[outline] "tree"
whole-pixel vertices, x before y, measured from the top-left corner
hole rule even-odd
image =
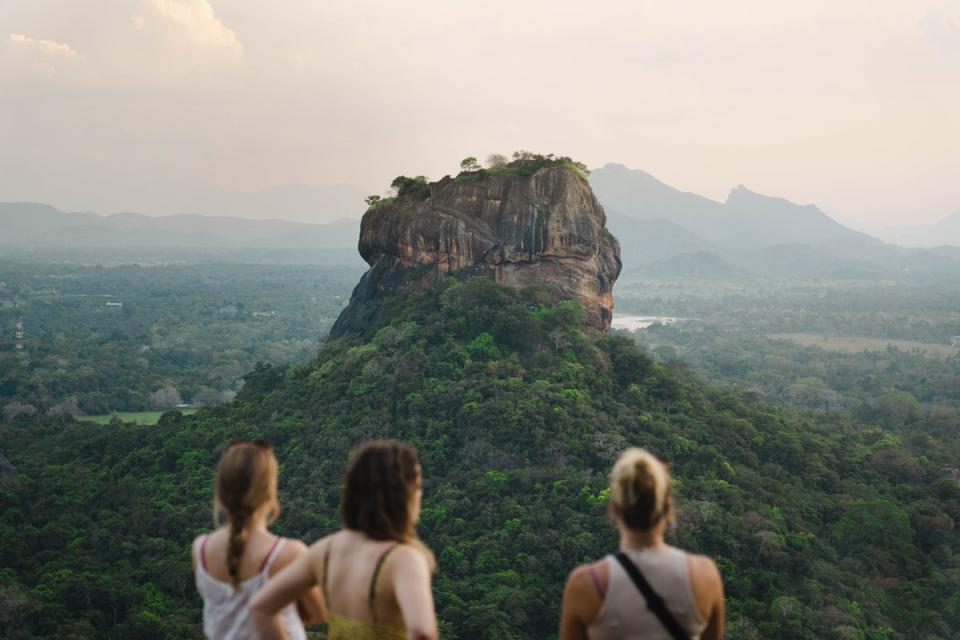
[[[499,169],[505,166],[508,162],[508,158],[501,154],[494,153],[489,155],[486,160],[487,166],[493,169]]]
[[[380,195],[369,195],[364,200],[368,207],[374,207],[378,205],[382,199]]]
[[[167,385],[150,394],[150,402],[155,408],[162,409],[168,409],[183,404],[179,391],[171,385]]]
[[[838,542],[838,548],[844,552],[850,552],[873,546],[889,551],[898,559],[904,559],[910,555],[913,545],[913,531],[908,513],[896,504],[886,499],[876,499],[857,503],[851,506],[833,527],[833,533]]]
[[[224,403],[224,396],[223,392],[217,390],[207,386],[201,386],[195,393],[192,400],[193,404],[204,406],[215,406]]]
[[[920,420],[923,416],[923,411],[921,405],[911,393],[904,391],[895,391],[883,395],[876,401],[877,417],[884,421],[886,427],[900,427]]]
[[[413,178],[406,176],[397,176],[391,183],[391,187],[399,198],[410,198],[416,200],[426,200],[430,195],[430,186],[425,176],[417,176]]]
[[[32,405],[14,401],[5,405],[3,410],[5,421],[11,422],[20,416],[31,416],[36,415],[37,409]]]
[[[471,156],[461,161],[460,168],[462,172],[474,172],[480,170],[481,166],[475,157]]]
[[[70,415],[75,418],[78,418],[84,414],[80,409],[78,404],[78,400],[74,395],[63,399],[58,403],[50,407],[47,411],[47,415],[53,416],[58,415]]]

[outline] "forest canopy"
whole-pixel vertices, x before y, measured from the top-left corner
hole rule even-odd
[[[0,621],[0,636],[15,638],[91,635],[110,638],[196,637],[201,606],[190,584],[189,540],[208,526],[213,467],[225,443],[237,437],[264,437],[274,441],[281,464],[282,533],[311,541],[337,528],[338,481],[351,447],[371,437],[407,439],[421,450],[426,494],[419,533],[439,558],[434,590],[445,638],[550,638],[555,636],[562,583],[574,565],[612,551],[617,537],[607,518],[606,472],[625,446],[643,445],[671,462],[680,520],[669,541],[715,557],[726,581],[731,638],[947,638],[960,625],[957,516],[960,511],[960,485],[943,470],[953,464],[950,435],[916,438],[909,424],[865,425],[839,417],[810,421],[742,396],[740,391],[702,384],[681,362],[660,362],[637,348],[629,337],[598,334],[582,327],[582,311],[541,289],[509,290],[485,279],[449,280],[423,295],[405,300],[370,339],[328,341],[310,364],[283,368],[260,364],[250,372],[235,402],[187,417],[171,411],[154,427],[113,424],[98,429],[64,416],[54,419],[25,415],[0,428],[0,437],[18,474],[0,477],[0,532],[8,542],[0,552],[0,595],[9,614]],[[899,463],[865,465],[880,453]]]

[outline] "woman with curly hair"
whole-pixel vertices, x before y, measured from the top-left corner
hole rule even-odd
[[[273,579],[257,594],[250,606],[255,626],[264,640],[283,639],[280,613],[310,589],[319,586],[323,592],[327,614],[329,640],[379,640],[386,639],[433,640],[437,638],[437,626],[431,590],[431,575],[434,565],[433,556],[417,538],[414,527],[419,516],[422,493],[420,465],[416,451],[408,445],[394,441],[373,441],[362,445],[354,451],[344,477],[341,506],[342,529],[314,543],[306,554]]]

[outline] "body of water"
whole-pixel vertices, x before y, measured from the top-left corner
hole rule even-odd
[[[611,328],[615,329],[631,331],[646,328],[654,324],[672,325],[684,319],[675,317],[649,316],[625,315],[615,315],[612,322]]]

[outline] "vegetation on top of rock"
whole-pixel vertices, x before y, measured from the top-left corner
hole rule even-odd
[[[552,167],[565,167],[585,181],[590,172],[586,165],[567,156],[556,156],[552,154],[541,154],[521,150],[513,153],[511,161],[501,154],[491,154],[487,159],[488,166],[484,168],[476,157],[470,156],[460,162],[460,171],[455,179],[462,183],[479,183],[494,175],[530,177],[540,169]],[[391,196],[369,195],[364,199],[369,208],[375,208],[402,199],[418,202],[430,198],[430,189],[428,179],[424,176],[409,177],[400,175],[391,182]]]
[[[428,180],[425,176],[410,177],[401,175],[397,177],[391,182],[392,196],[384,197],[377,195],[371,195],[366,198],[365,201],[369,208],[375,208],[399,200],[406,200],[415,202],[419,202],[425,200],[430,197],[430,188]]]
[[[586,181],[590,172],[586,165],[567,156],[556,156],[552,154],[540,154],[521,150],[513,153],[512,160],[508,161],[506,157],[499,154],[491,154],[487,160],[488,167],[484,168],[478,163],[474,157],[468,157],[461,162],[461,172],[455,177],[460,183],[483,182],[487,177],[497,175],[529,177],[542,168],[557,167],[564,167],[574,172],[577,176]]]

